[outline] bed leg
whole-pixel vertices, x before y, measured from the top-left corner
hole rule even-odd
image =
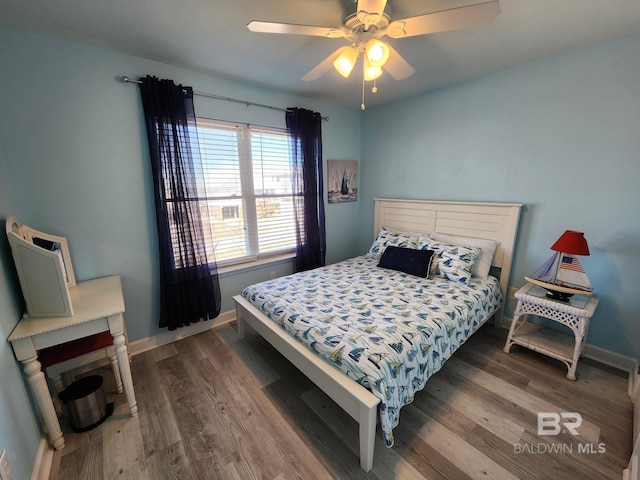
[[[238,339],[240,340],[244,339],[245,335],[245,326],[243,318],[242,320],[241,307],[238,305],[236,305],[236,313],[237,331]]]
[[[360,460],[361,467],[365,472],[369,472],[372,469],[375,442],[377,405],[370,408],[361,407],[359,423]]]

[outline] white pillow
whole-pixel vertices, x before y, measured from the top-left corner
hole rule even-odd
[[[439,233],[432,233],[430,236],[433,240],[447,242],[456,245],[468,247],[479,247],[481,251],[474,264],[472,270],[472,276],[483,278],[487,278],[490,270],[493,259],[498,243],[497,241],[470,237],[451,235]]]

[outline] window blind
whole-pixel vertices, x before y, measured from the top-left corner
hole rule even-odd
[[[198,201],[204,223],[207,250],[212,256],[215,251],[215,258],[219,265],[238,263],[254,260],[263,255],[273,254],[294,249],[296,242],[288,135],[282,130],[235,124],[198,118],[197,123],[197,133],[198,143],[192,147],[200,149],[201,164],[194,166],[198,190]]]

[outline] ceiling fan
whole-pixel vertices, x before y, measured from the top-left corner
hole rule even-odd
[[[407,78],[416,71],[390,44],[379,39],[385,36],[396,39],[479,26],[490,24],[500,12],[499,2],[495,0],[416,16],[392,21],[390,10],[387,0],[354,0],[344,10],[340,27],[336,28],[260,21],[250,21],[247,26],[251,32],[304,35],[346,39],[350,44],[339,48],[305,75],[302,79],[308,81],[315,80],[328,71],[333,66],[343,77],[348,77],[353,69],[360,54],[363,54],[363,81],[374,81],[382,75],[382,66],[396,80]]]

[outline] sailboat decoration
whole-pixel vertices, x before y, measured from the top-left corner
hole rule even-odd
[[[557,252],[530,276],[524,278],[529,282],[547,289],[547,297],[553,299],[567,302],[573,294],[592,294],[593,290],[585,271],[575,255],[590,255],[588,245],[583,232],[567,230],[550,248]]]

